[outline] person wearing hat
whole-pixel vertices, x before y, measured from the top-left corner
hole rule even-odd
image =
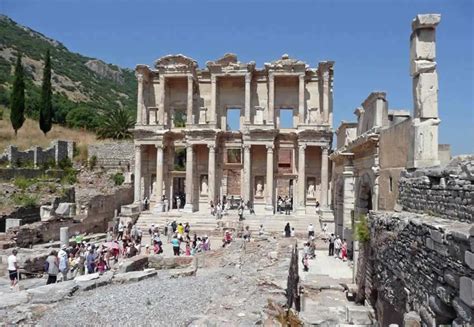
[[[64,243],[61,247],[60,251],[58,253],[58,258],[59,264],[58,268],[62,275],[62,280],[65,281],[67,280],[67,274],[69,269],[68,260],[68,255],[66,251],[67,247]]]

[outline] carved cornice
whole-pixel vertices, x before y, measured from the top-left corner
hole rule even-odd
[[[269,71],[290,72],[305,72],[309,66],[304,62],[290,57],[285,53],[280,59],[264,64],[265,70]]]
[[[237,56],[235,54],[227,53],[221,58],[215,61],[207,61],[206,65],[208,69],[211,74],[226,74],[239,73],[254,72],[256,63],[252,61],[248,63],[242,63],[237,60]]]
[[[155,68],[161,73],[165,73],[169,72],[174,73],[178,72],[183,73],[190,73],[195,74],[198,66],[197,62],[193,59],[185,56],[181,54],[175,55],[168,55],[160,58],[155,61]]]

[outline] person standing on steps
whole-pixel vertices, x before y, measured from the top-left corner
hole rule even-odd
[[[308,226],[307,231],[308,229],[308,239],[314,239],[315,232],[314,231],[314,227],[312,223],[311,222]]]
[[[334,247],[335,237],[333,233],[332,232],[329,238],[329,254],[327,255],[332,256],[334,255]]]
[[[7,259],[8,266],[7,267],[9,275],[10,283],[10,289],[12,289],[17,285],[18,281],[18,263],[16,255],[17,255],[17,251],[15,248]]]
[[[285,237],[291,237],[291,229],[290,224],[288,221],[284,229],[285,235]]]

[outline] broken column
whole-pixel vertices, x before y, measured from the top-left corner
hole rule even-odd
[[[60,242],[61,246],[64,245],[68,246],[69,244],[69,228],[67,227],[61,227],[60,230]]]
[[[413,80],[414,117],[412,122],[411,135],[411,142],[409,151],[408,168],[416,168],[436,166],[440,164],[438,157],[438,126],[440,122],[438,114],[438,79],[436,69],[436,55],[435,30],[440,20],[440,14],[426,14],[422,15],[417,15],[412,24],[412,32],[410,40],[410,74]]]

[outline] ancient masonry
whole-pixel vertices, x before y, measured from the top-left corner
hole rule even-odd
[[[135,127],[135,200],[138,204],[146,197],[153,199],[155,212],[164,211],[162,196],[170,200],[170,208],[176,208],[179,202],[186,212],[207,210],[210,202],[215,202],[225,196],[250,202],[257,213],[274,213],[278,196],[289,196],[293,202],[293,212],[300,213],[314,212],[316,201],[320,202],[320,210],[323,217],[332,217],[329,205],[329,191],[330,169],[328,158],[332,140],[332,98],[333,62],[320,62],[317,68],[310,68],[303,62],[283,55],[281,59],[265,64],[265,68],[256,68],[254,62],[240,63],[235,55],[229,54],[218,60],[207,62],[206,68],[198,69],[197,64],[193,59],[180,55],[168,55],[157,60],[153,70],[144,65],[137,65],[138,91],[137,123]],[[233,123],[232,114],[236,114],[238,126],[230,127]],[[184,201],[176,201],[179,196]]]
[[[68,158],[72,160],[73,154],[74,143],[70,141],[56,140],[51,143],[50,147],[43,149],[38,146],[21,152],[17,147],[11,145],[5,150],[3,154],[0,154],[0,164],[9,164],[12,166],[19,166],[31,164],[35,167],[38,167],[45,163],[53,162],[57,165],[62,159]]]

